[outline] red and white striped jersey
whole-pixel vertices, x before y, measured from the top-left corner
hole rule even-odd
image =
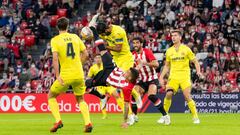
[[[107,79],[107,83],[108,83],[112,86],[116,88],[122,88],[128,86],[128,82],[126,80],[124,76],[124,74],[123,70],[119,69],[121,68],[116,67],[111,73]]]
[[[150,81],[151,81],[158,78],[155,68],[147,66],[148,65],[143,65],[141,69],[140,67],[139,74],[139,79],[137,80],[145,82]],[[139,64],[136,61],[139,59],[145,62],[150,62],[154,60],[156,60],[155,56],[154,56],[152,51],[150,49],[144,48],[143,49],[142,53],[138,54],[135,50],[133,53],[134,58],[135,62],[134,66],[135,65],[136,66]]]
[[[122,89],[122,90],[124,97],[124,101],[129,102],[131,99],[131,92],[135,84],[127,81],[125,77],[124,76],[124,72],[120,68],[116,67],[111,73],[107,79],[107,83],[116,88],[118,88]]]

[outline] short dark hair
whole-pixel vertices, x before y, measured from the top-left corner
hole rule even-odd
[[[135,40],[137,40],[141,43],[143,43],[143,39],[141,37],[137,36],[133,38],[132,41]]]
[[[100,34],[106,33],[105,32],[105,31],[108,27],[106,22],[103,21],[99,21],[97,24],[96,29],[99,35]]]
[[[60,31],[64,31],[67,30],[69,23],[69,19],[66,18],[66,17],[62,17],[58,19],[57,22],[57,27]]]
[[[173,31],[172,29],[171,34],[174,33],[178,33],[180,37],[181,36],[182,38],[182,32],[180,30],[176,29],[174,30]]]
[[[134,68],[130,68],[131,74],[131,78],[130,82],[132,83],[136,83],[137,77],[138,79],[139,74],[138,70]]]

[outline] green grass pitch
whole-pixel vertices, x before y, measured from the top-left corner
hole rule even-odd
[[[191,118],[191,114],[171,114],[171,119],[172,123],[170,126],[166,126],[155,123],[160,118],[160,114],[152,113],[139,114],[139,122],[132,126],[126,129],[121,129],[120,125],[122,121],[122,114],[108,114],[108,118],[105,120],[101,120],[101,114],[91,114],[91,118],[94,125],[92,135],[240,135],[240,114],[200,114],[199,116],[201,121],[201,125],[196,125],[192,124]],[[0,114],[0,135],[50,135],[53,133],[49,133],[50,128],[54,122],[52,115],[48,113],[46,114]],[[62,118],[64,125],[64,127],[53,134],[63,135],[76,135],[83,134],[83,123],[82,119],[81,114],[62,114]]]

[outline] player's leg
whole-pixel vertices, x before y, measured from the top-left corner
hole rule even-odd
[[[137,114],[138,109],[137,104],[134,97],[132,97],[131,107],[132,111],[134,114],[134,118],[135,122],[138,122],[139,120]],[[135,85],[134,89],[138,92],[140,96],[143,96],[145,92],[145,91],[142,87],[144,86],[139,86],[142,84],[139,84]]]
[[[137,91],[138,90],[133,89],[131,94],[132,94],[133,97],[136,102],[137,108],[142,108],[142,103],[143,105],[142,101],[141,96]]]
[[[188,80],[184,80],[186,81],[181,82],[181,85],[180,83],[182,90],[183,88],[183,94],[185,98],[185,99],[187,102],[189,108],[192,114],[193,119],[193,123],[195,124],[199,124],[200,122],[200,120],[199,120],[197,111],[195,102],[194,101],[191,96],[191,83],[190,79]]]
[[[179,87],[179,82],[176,80],[171,79],[168,83],[166,87],[166,94],[164,100],[164,108],[167,113],[168,113],[171,106],[172,101],[172,97],[174,93],[176,93]]]
[[[56,132],[59,128],[63,127],[59,110],[59,106],[57,102],[56,97],[60,94],[58,93],[64,92],[67,88],[66,82],[64,86],[61,85],[58,80],[55,80],[55,81],[51,87],[49,92],[48,95],[48,102],[50,109],[50,110],[52,114],[55,119],[56,123],[54,125],[50,130],[50,132]]]
[[[158,120],[158,123],[165,123],[167,125],[171,124],[170,123],[170,117],[169,117],[164,109],[163,103],[162,102],[160,98],[158,98],[156,94],[157,94],[157,87],[159,82],[157,81],[159,80],[154,80],[150,82],[147,83],[149,83],[148,90],[148,98],[154,105],[159,111],[162,115],[161,119],[163,119],[163,122],[159,122]]]
[[[124,71],[126,71],[130,69],[130,68],[134,66],[134,60],[132,55],[122,55],[124,56],[119,56],[116,58],[114,58],[114,60],[116,59],[116,65]],[[134,89],[133,88],[131,95],[132,93],[133,99],[134,101],[135,99],[138,108],[141,108],[142,106],[142,100],[140,94]]]
[[[71,84],[73,88],[74,93],[76,97],[76,99],[79,105],[83,118],[85,126],[85,128],[84,132],[91,132],[93,127],[92,128],[92,124],[90,118],[88,106],[86,102],[84,101],[83,96],[85,92],[86,88],[84,84],[84,80],[82,79],[78,79],[80,80],[73,80],[71,83]]]
[[[126,122],[129,126],[130,125],[134,124],[134,120],[132,117],[133,120],[129,119],[131,118],[129,117],[134,115],[127,115],[130,113],[127,111],[130,111],[130,106],[129,102],[131,101],[131,90],[126,89],[122,89],[123,94],[124,98],[124,111],[123,109],[124,119],[123,126],[121,126],[125,128],[126,126]],[[128,123],[127,121],[128,118]],[[130,120],[132,121],[129,121]]]
[[[106,104],[104,108],[103,106],[104,103],[102,102],[106,102],[102,100],[105,100],[105,98],[107,96],[105,96],[107,92],[107,91],[109,88],[110,87],[99,86],[98,88],[97,86],[97,91],[102,95],[104,95],[104,98],[101,99],[100,98],[100,103],[102,114],[102,119],[106,119],[107,117]],[[106,101],[107,102],[107,98]]]
[[[87,88],[87,89],[98,86],[106,86],[106,81],[108,77],[112,71],[113,69],[114,71],[115,65],[113,62],[113,60],[111,56],[108,52],[105,47],[104,42],[102,39],[98,39],[100,40],[95,41],[95,43],[98,48],[100,52],[101,57],[102,57],[103,66],[103,70],[102,70],[99,72],[97,74],[94,78],[90,79],[87,79],[85,83]]]
[[[101,99],[104,99],[105,97],[105,95],[100,93],[97,87],[93,87],[90,91],[89,94],[94,95]],[[101,87],[101,86],[100,85],[100,87]]]

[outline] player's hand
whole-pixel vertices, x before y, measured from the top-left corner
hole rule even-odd
[[[128,124],[125,122],[121,124],[121,127],[124,128],[128,128]]]
[[[64,86],[64,82],[60,76],[58,77],[57,78],[57,79],[62,86]]]
[[[140,60],[142,59],[137,59],[137,64],[140,65],[146,65],[147,62]]]
[[[197,74],[200,79],[204,79],[204,77],[202,73],[201,72],[197,72]]]

